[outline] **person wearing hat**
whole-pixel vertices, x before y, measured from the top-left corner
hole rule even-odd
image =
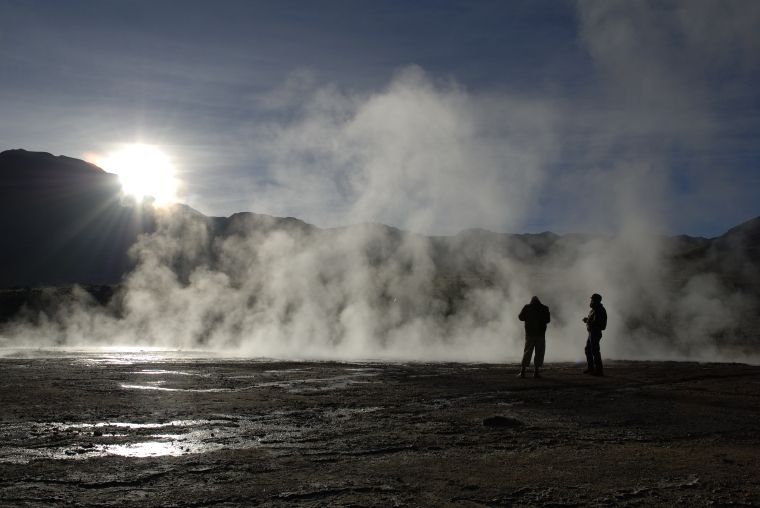
[[[526,369],[530,364],[533,353],[535,348],[534,369],[534,378],[541,378],[539,371],[543,364],[545,349],[545,334],[547,325],[550,321],[550,313],[549,308],[541,303],[537,296],[533,296],[529,304],[524,306],[518,317],[525,324],[525,338],[524,353],[518,377],[524,378]]]
[[[594,293],[590,299],[590,310],[588,316],[583,318],[585,324],[588,332],[588,337],[585,349],[588,367],[582,373],[598,376],[604,376],[600,348],[600,343],[602,336],[602,331],[605,330],[607,323],[607,314],[605,309],[601,302],[602,298],[600,294]]]

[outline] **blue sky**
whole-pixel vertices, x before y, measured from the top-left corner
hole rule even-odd
[[[179,1],[0,1],[0,149],[23,148],[81,157],[88,153],[106,154],[122,143],[141,141],[161,147],[174,159],[182,184],[182,200],[211,216],[246,211],[295,216],[325,227],[373,220],[428,233],[453,233],[470,226],[502,231],[612,232],[633,228],[711,236],[760,213],[758,190],[760,186],[760,1],[541,1],[445,2],[335,1],[331,2]]]

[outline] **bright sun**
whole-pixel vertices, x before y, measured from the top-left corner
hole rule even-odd
[[[97,161],[98,165],[108,172],[118,175],[124,193],[139,200],[148,197],[153,198],[158,206],[175,202],[177,186],[174,167],[169,157],[163,152],[154,146],[143,144],[129,144]]]

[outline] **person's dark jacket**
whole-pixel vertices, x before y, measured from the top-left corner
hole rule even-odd
[[[595,303],[591,308],[586,319],[586,327],[588,332],[597,332],[601,333],[606,327],[607,323],[607,315],[606,310],[601,303]]]
[[[518,317],[522,321],[525,323],[525,333],[529,336],[543,336],[546,331],[547,325],[550,321],[550,313],[549,308],[541,303],[537,297],[533,297],[530,303],[524,306]]]

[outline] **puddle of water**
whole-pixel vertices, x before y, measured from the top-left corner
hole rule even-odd
[[[51,423],[49,424],[60,430],[75,429],[84,429],[110,427],[133,429],[152,429],[170,427],[188,427],[201,425],[212,424],[211,420],[196,419],[194,420],[175,420],[163,423],[143,423],[119,422],[78,423],[74,424],[60,423]]]
[[[368,377],[377,376],[377,373],[359,373],[351,375],[342,375],[325,378],[307,378],[286,380],[282,380],[257,383],[254,388],[276,387],[284,389],[291,393],[297,393],[338,390],[347,388],[353,385],[373,383],[378,381],[358,379],[356,377]]]
[[[171,388],[158,385],[164,382],[155,382],[157,383],[146,385],[126,384],[122,384],[119,386],[123,389],[148,390],[176,392],[212,393],[219,392],[228,392],[241,391],[251,387],[239,388],[241,389],[223,388],[211,388],[205,389],[183,388]]]
[[[259,388],[269,388],[274,387],[283,389],[293,393],[308,391],[324,391],[345,389],[357,384],[376,382],[369,379],[379,376],[380,372],[374,369],[356,368],[348,369],[348,373],[330,377],[312,378],[307,377],[289,378],[280,378],[280,374],[310,371],[310,369],[301,368],[286,370],[270,370],[255,374],[231,376],[220,378],[227,381],[258,378],[275,377],[270,380],[264,380],[254,385],[247,385],[239,387],[199,388],[173,387],[167,385],[167,380],[160,380],[143,383],[125,383],[120,385],[122,389],[179,392],[195,392],[199,393],[232,392],[246,391]],[[189,371],[175,371],[164,369],[144,369],[132,373],[142,375],[192,376],[210,378],[210,375]]]
[[[303,434],[303,427],[283,422],[283,417],[277,413],[255,418],[245,418],[223,415],[216,419],[197,419],[147,423],[123,422],[69,423],[54,422],[0,426],[0,442],[9,443],[0,447],[0,463],[27,463],[33,460],[45,459],[64,460],[80,460],[103,456],[146,457],[177,456],[212,452],[223,449],[242,449],[265,445],[271,447],[289,446]],[[14,446],[15,443],[30,443],[29,430],[33,431],[33,442],[28,446]],[[155,429],[171,429],[171,432],[150,433]],[[69,442],[61,445],[61,439]]]
[[[188,453],[182,446],[174,442],[155,441],[151,442],[145,442],[122,445],[103,445],[98,447],[98,451],[104,454],[121,456],[126,457],[134,457],[179,456]]]
[[[303,412],[273,412],[261,415],[214,415],[207,419],[190,419],[161,422],[96,421],[92,422],[28,422],[12,424],[0,423],[0,463],[25,463],[39,459],[80,460],[103,456],[141,457],[177,456],[211,452],[222,449],[242,449],[259,446],[271,448],[300,447],[299,441],[309,430],[303,424]],[[153,362],[152,368],[132,367],[132,383],[121,384],[121,389],[203,393],[248,391],[268,387],[279,387],[292,393],[349,389],[359,384],[380,382],[375,378],[380,372],[375,368],[346,368],[341,375],[313,378],[307,376],[317,374],[310,368],[268,370],[249,376],[213,376],[184,363],[181,370],[172,370],[172,361],[182,353],[141,349],[131,351],[113,351],[101,350],[82,359],[82,353],[50,352],[55,357],[74,358],[75,363],[96,366],[110,364],[126,365]],[[378,408],[345,408],[324,412],[326,418],[346,418],[382,409]],[[227,380],[257,377],[260,383],[233,388]],[[205,378],[195,385],[196,378]],[[183,379],[179,376],[197,376]],[[39,355],[45,359],[46,352]]]
[[[94,358],[79,360],[79,363],[84,363],[90,365],[130,365],[146,363],[157,363],[166,360],[165,356],[161,354],[125,354],[123,355],[104,355]]]
[[[209,377],[208,374],[204,374],[196,372],[180,371],[167,370],[151,369],[142,369],[144,370],[134,371],[130,374],[149,375],[167,375],[190,376],[205,377]]]

